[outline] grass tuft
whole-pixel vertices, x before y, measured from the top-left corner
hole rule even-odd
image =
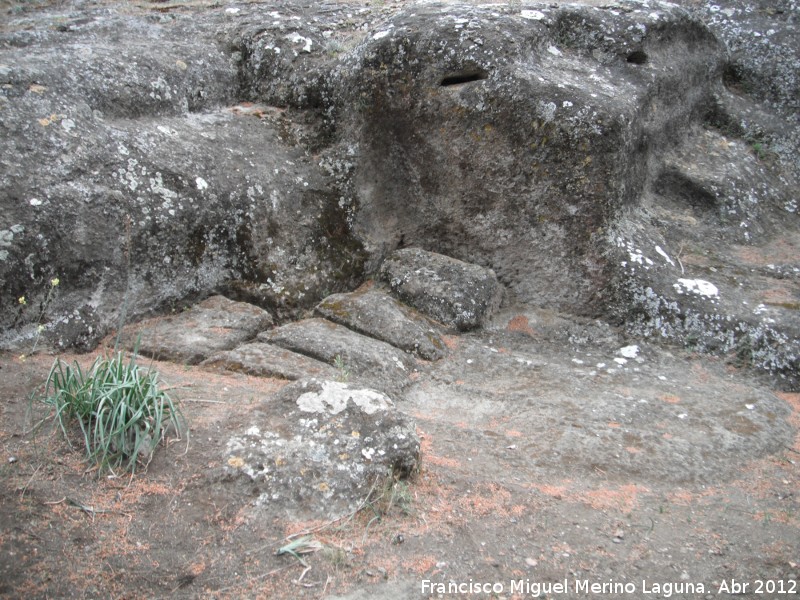
[[[88,460],[99,465],[101,470],[122,468],[133,473],[139,462],[147,466],[157,445],[170,432],[179,438],[185,427],[185,422],[181,412],[166,392],[159,388],[157,372],[147,369],[143,369],[137,364],[135,355],[126,360],[121,352],[111,357],[98,357],[86,372],[77,362],[70,366],[60,359],[54,361],[45,384],[43,402],[54,410],[55,420],[69,444],[70,440],[68,430],[75,421],[80,428]]]

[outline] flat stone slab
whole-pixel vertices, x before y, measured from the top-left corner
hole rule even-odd
[[[220,352],[202,362],[201,366],[206,368],[228,370],[263,377],[272,377],[290,380],[296,380],[311,377],[325,379],[336,379],[337,371],[328,364],[274,345],[261,342],[252,342],[240,346],[231,350]]]
[[[212,296],[188,310],[177,315],[156,318],[126,327],[123,331],[122,342],[125,348],[132,351],[138,347],[139,354],[157,359],[169,360],[189,364],[196,364],[221,351],[228,350],[255,337],[257,333],[272,326],[273,322],[269,313],[251,304],[233,301],[221,296]]]
[[[337,518],[352,511],[366,499],[378,478],[391,477],[405,478],[417,471],[420,458],[420,443],[414,422],[398,411],[389,397],[377,391],[334,381],[305,380],[289,384],[274,397],[265,401],[257,421],[227,442],[224,470],[227,477],[247,477],[256,485],[257,505],[279,506],[298,516],[310,515]]]
[[[396,250],[384,262],[380,271],[380,276],[399,299],[439,322],[461,331],[466,331],[482,326],[499,306],[503,295],[503,289],[492,270],[439,254],[415,248]]]
[[[275,344],[293,352],[297,352],[336,367],[339,372],[339,379],[352,378],[367,382],[371,385],[385,391],[401,390],[410,383],[409,375],[415,370],[415,362],[409,355],[386,343],[357,333],[345,327],[321,318],[313,318],[295,322],[258,334],[259,341]]]
[[[378,290],[371,289],[344,294],[336,294],[329,296],[319,303],[315,309],[315,314],[345,326],[357,332],[383,341],[408,352],[413,352],[422,358],[428,360],[437,360],[445,356],[446,346],[432,324],[420,314],[399,302],[391,296]]]

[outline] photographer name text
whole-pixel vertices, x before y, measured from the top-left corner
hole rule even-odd
[[[437,582],[426,580],[421,581],[421,590],[422,594],[451,595],[485,595],[516,594],[534,598],[574,594],[583,594],[596,596],[609,595],[629,595],[639,597],[643,594],[658,594],[665,599],[675,595],[688,596],[695,595],[703,597],[708,594],[725,595],[740,595],[744,594],[763,595],[771,598],[777,595],[800,597],[800,588],[797,580],[759,579],[748,581],[733,579],[726,579],[710,585],[700,582],[681,581],[677,582],[657,582],[644,579],[638,582],[610,580],[599,582],[582,579],[565,579],[555,582],[549,581],[545,582],[526,579],[513,580],[507,583],[501,582],[484,582],[471,580],[463,582]]]

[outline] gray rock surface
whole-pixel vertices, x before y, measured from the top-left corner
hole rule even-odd
[[[246,303],[233,301],[221,296],[213,296],[193,307],[176,315],[147,321],[126,327],[123,331],[121,341],[128,350],[137,350],[139,354],[153,358],[195,364],[222,350],[228,350],[253,338],[260,332],[272,325],[272,318],[266,311]]]
[[[334,368],[327,364],[304,355],[296,353],[274,345],[258,342],[244,344],[233,349],[217,353],[202,362],[201,366],[211,369],[218,369],[265,377],[274,377],[291,380],[296,380],[311,377],[321,379],[335,379],[339,374]]]
[[[415,248],[394,251],[381,266],[380,276],[387,284],[392,292],[404,302],[414,307],[433,319],[461,331],[466,331],[481,326],[500,305],[503,295],[503,289],[492,270],[435,253]]]
[[[280,108],[240,103],[238,55],[225,38],[238,19],[223,10],[165,15],[111,6],[53,9],[56,14],[34,12],[6,22],[0,34],[0,198],[0,295],[5,299],[27,298],[29,306],[44,304],[51,277],[60,278],[58,294],[48,302],[42,319],[37,311],[0,311],[0,328],[12,330],[5,343],[35,336],[41,320],[47,337],[56,345],[89,348],[120,322],[219,289],[286,314],[315,303],[325,289],[335,291],[361,269],[357,241],[342,236],[344,217],[328,177],[299,143]]]
[[[648,342],[632,342],[623,332],[599,321],[582,320],[536,311],[519,312],[512,310],[501,312],[485,330],[459,336],[459,349],[450,360],[434,363],[427,378],[407,392],[406,406],[412,406],[423,430],[428,422],[422,416],[439,410],[453,425],[465,423],[475,447],[485,447],[492,462],[507,462],[523,470],[526,463],[553,474],[571,473],[576,479],[597,474],[612,481],[633,476],[638,482],[679,483],[718,481],[741,474],[741,462],[780,451],[791,444],[795,432],[788,419],[792,408],[763,386],[741,377],[721,363],[708,358],[697,364],[685,350],[672,354]],[[520,433],[518,438],[495,438],[485,425],[491,418]],[[535,332],[536,338],[518,334],[520,320]]]
[[[797,66],[800,61],[800,49],[797,44],[799,32],[797,19],[798,5],[791,0],[751,0],[745,3],[727,0],[712,4],[687,2],[687,7],[704,20],[712,31],[724,41],[730,52],[726,76],[729,84],[740,87],[760,101],[767,101],[797,118],[800,107],[800,77]]]
[[[367,382],[378,389],[391,393],[399,392],[411,382],[410,376],[418,369],[414,360],[406,353],[384,342],[361,335],[333,322],[318,318],[312,318],[291,323],[259,334],[258,339],[310,357],[336,367],[340,372],[341,378]]]
[[[351,186],[360,203],[355,215],[355,230],[371,254],[382,258],[399,245],[421,248],[492,268],[516,300],[587,314],[599,314],[610,299],[608,284],[617,269],[606,257],[610,248],[606,233],[626,207],[636,204],[647,183],[648,171],[662,153],[681,141],[689,123],[696,122],[720,83],[725,51],[710,32],[674,4],[629,4],[623,8],[555,4],[505,7],[445,3],[408,6],[375,29],[347,60],[344,84],[347,112],[359,145]]]
[[[634,335],[680,341],[697,350],[726,354],[737,364],[753,366],[774,374],[780,387],[797,388],[800,360],[800,239],[793,207],[796,192],[768,163],[756,156],[746,142],[730,140],[716,131],[701,131],[664,157],[664,167],[638,209],[617,223],[616,240],[620,270],[620,299],[614,311]]]
[[[278,0],[267,14],[259,4],[121,9],[113,4],[60,5],[9,14],[0,31],[0,289],[6,310],[0,312],[0,346],[29,348],[35,344],[89,348],[120,323],[219,291],[267,308],[282,319],[295,318],[330,294],[355,289],[397,248],[418,247],[494,270],[512,303],[625,322],[637,335],[661,335],[663,320],[673,322],[665,340],[730,355],[745,354],[787,388],[797,389],[797,285],[799,152],[796,7],[790,0],[718,3],[630,1],[492,5],[406,2],[365,6],[300,4]],[[726,300],[710,311],[689,307],[677,279],[712,282]],[[703,269],[726,270],[735,280],[730,292]],[[743,261],[741,256],[765,256],[783,246],[785,260]],[[761,303],[770,311],[766,325],[752,313]],[[689,247],[703,265],[688,265]],[[679,221],[700,223],[680,232]]]
[[[316,314],[328,320],[345,326],[357,332],[388,343],[407,352],[413,352],[427,360],[437,360],[446,355],[446,347],[434,324],[429,321],[416,312],[382,291],[374,289],[356,290],[352,293],[331,295],[318,304],[315,310]]]
[[[258,493],[256,504],[280,506],[290,513],[302,516],[313,515],[329,519],[338,518],[357,508],[386,477],[406,478],[418,470],[420,444],[413,422],[396,410],[391,398],[377,391],[337,382],[321,380],[305,380],[288,385],[275,397],[264,402],[259,420],[227,442],[225,469],[228,475],[247,477],[255,483]]]

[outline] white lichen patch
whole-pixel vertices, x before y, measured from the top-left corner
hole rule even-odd
[[[539,101],[537,105],[537,112],[540,117],[546,121],[544,122],[550,122],[554,120],[557,108],[556,104],[553,102],[549,102]]]
[[[296,401],[297,406],[304,412],[326,413],[335,415],[343,411],[351,401],[364,412],[370,415],[382,410],[386,410],[393,407],[393,403],[389,397],[377,391],[366,389],[352,389],[345,383],[326,381],[322,384],[322,390],[318,392],[308,392],[299,396]]]
[[[625,249],[627,252],[629,257],[629,261],[622,261],[620,266],[628,268],[632,274],[635,272],[635,265],[641,265],[645,270],[649,270],[654,264],[652,260],[644,255],[643,251],[632,242],[616,237],[616,243],[617,247]],[[659,247],[656,246],[657,252]]]
[[[681,278],[673,286],[676,290],[678,294],[689,293],[708,298],[719,298],[719,293],[718,289],[713,283],[699,279],[685,279]]]
[[[303,52],[310,53],[313,45],[313,41],[309,38],[302,36],[296,32],[286,35],[285,38],[290,42],[296,45],[302,45],[301,51]]]
[[[656,252],[664,258],[666,262],[673,266],[675,266],[675,264],[666,252],[658,245],[656,245],[655,248]]]
[[[626,358],[633,359],[637,358],[638,354],[639,354],[640,350],[639,346],[634,344],[621,348],[618,352],[621,356]]]
[[[520,16],[525,19],[532,20],[540,21],[545,19],[546,15],[542,12],[537,10],[523,10],[520,12]]]
[[[12,245],[15,235],[24,232],[24,226],[17,224],[6,230],[0,230],[0,261],[7,261],[9,254],[9,251],[4,249],[9,247]]]
[[[173,199],[176,199],[178,195],[176,191],[171,190],[165,186],[160,172],[157,172],[153,178],[149,178],[150,190],[153,193],[162,197],[167,203]],[[164,207],[168,209],[168,206]]]

